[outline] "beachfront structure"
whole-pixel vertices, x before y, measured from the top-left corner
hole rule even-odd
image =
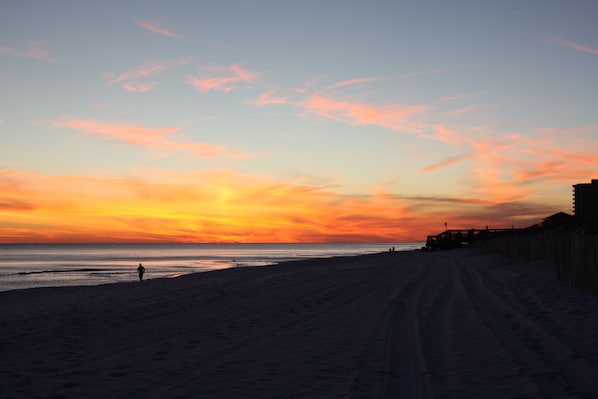
[[[586,224],[594,223],[598,221],[598,179],[592,179],[590,183],[581,183],[573,185],[573,206],[574,214],[579,223]]]

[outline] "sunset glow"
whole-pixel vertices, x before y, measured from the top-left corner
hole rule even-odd
[[[572,184],[598,179],[598,93],[594,85],[598,68],[598,6],[590,2],[561,3],[541,9],[510,0],[489,5],[463,1],[422,5],[415,3],[280,2],[234,7],[188,2],[154,3],[147,7],[125,1],[116,10],[108,4],[35,2],[6,4],[0,19],[0,77],[4,95],[0,99],[0,243],[55,242],[377,242],[422,241],[426,235],[442,231],[445,223],[454,228],[525,227],[559,211],[572,212]]]

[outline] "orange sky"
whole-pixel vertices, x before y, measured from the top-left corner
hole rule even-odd
[[[0,231],[0,241],[7,243],[36,242],[341,242],[391,242],[424,240],[425,236],[442,230],[446,220],[451,228],[509,227],[514,224],[518,227],[548,215],[554,209],[538,209],[535,215],[522,205],[513,206],[476,199],[420,197],[406,198],[380,191],[366,195],[342,195],[334,192],[333,187],[319,187],[299,182],[276,182],[264,177],[234,174],[226,171],[192,174],[152,173],[153,181],[136,178],[83,177],[79,176],[51,176],[12,171],[0,171],[1,203],[0,215],[3,221]],[[508,188],[499,186],[504,197]],[[518,192],[514,191],[509,196],[516,196]]]

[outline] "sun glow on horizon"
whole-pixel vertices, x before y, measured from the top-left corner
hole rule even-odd
[[[246,243],[257,242],[414,242],[424,240],[426,235],[439,230],[442,222],[448,218],[452,226],[478,227],[478,215],[481,206],[488,213],[495,208],[496,216],[485,219],[487,224],[502,227],[535,221],[525,216],[519,221],[516,214],[507,220],[500,213],[501,204],[476,200],[436,198],[402,198],[380,190],[369,195],[350,195],[337,193],[325,187],[277,182],[267,178],[220,171],[209,173],[180,175],[170,183],[133,179],[68,176],[49,176],[4,171],[0,175],[4,187],[12,187],[11,194],[0,194],[0,215],[4,222],[0,230],[0,243],[46,242],[226,242]]]

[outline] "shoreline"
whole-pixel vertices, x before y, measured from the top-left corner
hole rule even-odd
[[[332,244],[274,244],[180,245],[93,245],[64,245],[13,247],[0,247],[0,291],[33,287],[52,286],[95,285],[114,282],[137,280],[135,270],[140,262],[146,267],[146,278],[167,277],[224,268],[268,265],[287,260],[303,259],[382,252],[387,250],[391,244],[384,243]],[[414,249],[414,243],[395,244],[400,249]]]
[[[355,255],[342,255],[318,258],[306,258],[290,260],[276,261],[266,264],[249,265],[241,264],[220,269],[208,269],[201,271],[195,271],[184,273],[173,273],[172,275],[155,277],[148,277],[146,272],[142,283],[152,281],[165,281],[209,273],[248,268],[276,267],[279,266],[283,267],[290,265],[305,263],[316,265],[327,262],[329,260],[335,261],[345,258],[356,258],[366,256],[374,256],[384,254],[389,254],[386,252],[371,253]],[[0,295],[6,292],[10,292],[32,290],[55,289],[66,288],[83,288],[88,289],[91,287],[132,284],[136,285],[140,283],[137,276],[137,271],[130,270],[126,272],[131,277],[126,280],[103,283],[95,283],[75,285],[54,285],[0,290]],[[92,272],[104,269],[88,268],[80,269],[56,270],[49,270],[25,272],[19,272],[16,274],[23,275],[52,274],[69,273],[81,271]],[[421,250],[415,249],[405,250],[400,252],[418,252]]]
[[[238,397],[411,397],[425,394],[484,397],[534,396],[567,394],[598,395],[598,341],[594,333],[598,328],[598,298],[556,281],[550,263],[516,261],[479,253],[471,248],[446,252],[411,251],[292,261],[265,267],[246,267],[190,274],[176,278],[91,286],[53,287],[0,292],[0,349],[4,361],[0,365],[3,381],[0,394],[4,399],[31,396],[92,397]]]

